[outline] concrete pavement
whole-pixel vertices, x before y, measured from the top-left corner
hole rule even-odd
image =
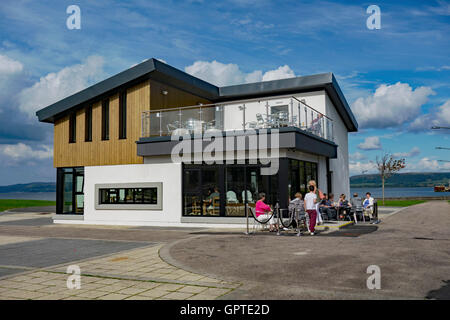
[[[314,236],[297,237],[287,234],[280,236],[266,232],[246,237],[241,230],[214,230],[191,228],[165,228],[110,226],[53,225],[48,214],[29,212],[0,215],[0,299],[253,299],[422,299],[427,298],[450,299],[450,204],[445,201],[433,201],[398,211],[390,211],[382,216],[382,223],[378,225],[359,224],[339,230],[329,230]],[[66,283],[68,276],[66,270],[69,265],[78,265],[81,270],[81,289],[68,289]],[[369,290],[366,285],[369,265],[378,265],[381,271],[381,289]]]

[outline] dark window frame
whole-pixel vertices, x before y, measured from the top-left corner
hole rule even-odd
[[[76,114],[75,112],[71,112],[69,116],[69,143],[76,143]]]
[[[126,139],[127,137],[127,93],[128,92],[124,91],[119,94],[119,139]]]
[[[122,188],[98,188],[99,196],[99,205],[112,205],[116,204],[131,205],[156,205],[158,202],[158,187],[138,187]],[[121,189],[122,191],[123,189],[125,194],[128,194],[128,190],[132,190],[133,197],[132,202],[118,202]],[[145,190],[152,190],[152,189],[156,191],[156,196],[154,200],[146,202],[144,196]],[[103,201],[105,198],[110,200],[109,193],[114,193],[118,196],[115,202]],[[142,201],[136,201],[136,194],[138,190],[142,190]],[[106,192],[106,197],[103,197],[103,192]],[[111,192],[112,189],[114,192]]]
[[[56,204],[56,214],[71,214],[84,215],[84,204],[83,206],[83,210],[79,212],[76,211],[76,195],[84,195],[84,186],[85,182],[84,175],[84,167],[61,167],[57,169]],[[72,175],[72,192],[71,197],[72,202],[71,205],[72,207],[70,212],[64,212],[64,197],[65,173]],[[78,192],[76,188],[77,177],[81,176],[83,177],[83,183],[82,187],[81,192]]]
[[[109,99],[106,99],[102,101],[102,140],[105,141],[109,140],[110,134],[109,136],[110,126],[110,106]]]
[[[85,142],[92,142],[92,105],[90,105],[85,108]]]
[[[243,178],[248,184],[247,177],[250,168],[258,168],[267,167],[270,165],[254,164],[250,164],[247,159],[246,164],[216,164],[208,165],[204,163],[202,164],[183,164],[182,169],[182,217],[209,217],[213,218],[220,217],[232,217],[226,215],[226,188],[225,184],[226,174],[226,168],[243,167],[245,173]],[[202,186],[203,184],[203,168],[207,169],[212,168],[218,168],[218,187],[220,195],[220,211],[219,215],[208,215],[203,212],[203,205],[200,209],[202,214],[198,215],[189,215],[185,213],[186,207],[185,196],[198,196],[201,204],[203,202],[204,198]],[[270,204],[275,205],[275,203],[279,202],[281,208],[287,207],[287,202],[285,207],[281,205],[282,198],[278,187],[273,187],[274,184],[272,180],[271,176],[263,176],[269,189],[266,192],[270,200]],[[198,187],[194,190],[186,190],[185,177],[185,171],[196,171],[199,170],[199,174],[200,182]],[[279,173],[276,180],[278,185],[281,178],[280,173]],[[247,196],[245,194],[245,202],[247,205],[248,201]],[[286,167],[282,175],[287,174],[287,169]]]

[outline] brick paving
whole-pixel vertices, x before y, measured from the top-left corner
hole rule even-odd
[[[57,265],[38,268],[34,267],[24,271],[25,266],[12,266],[4,265],[0,268],[19,268],[16,274],[0,277],[0,300],[102,300],[145,300],[164,299],[189,300],[196,299],[205,300],[216,299],[230,292],[239,287],[240,283],[231,283],[181,269],[168,264],[160,258],[159,251],[167,242],[161,242],[156,245],[154,243],[141,247],[80,260],[76,260]],[[0,253],[14,244],[39,243],[48,238],[44,236],[46,230],[52,229],[51,237],[57,237],[66,230],[70,230],[69,234],[75,234],[77,239],[84,237],[89,231],[92,235],[97,235],[95,225],[84,228],[77,227],[72,229],[67,226],[47,226],[39,222],[33,225],[18,223],[16,225],[0,226]],[[70,274],[66,273],[68,265],[76,265],[80,267],[81,273],[81,289],[68,289],[67,281]],[[99,226],[100,239],[106,238],[105,232],[119,232],[121,238],[127,238],[126,231],[139,232],[138,239],[143,237],[144,230],[129,230],[125,227],[117,228],[107,228]],[[27,213],[22,216],[18,214],[10,215],[0,215],[0,223],[29,219],[37,219],[37,214]],[[174,234],[174,239],[179,239],[181,234]],[[137,239],[135,233],[128,241]],[[14,235],[14,230],[19,231]]]

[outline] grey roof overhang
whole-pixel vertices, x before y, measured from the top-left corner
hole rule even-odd
[[[217,87],[197,78],[191,76],[173,67],[152,58],[109,78],[98,83],[42,109],[36,112],[39,121],[53,123],[55,119],[68,111],[87,104],[98,101],[105,97],[109,96],[114,90],[130,87],[146,79],[153,79],[195,94],[206,99],[215,99],[218,95],[218,89]]]
[[[330,141],[321,138],[294,127],[279,128],[279,149],[291,149],[322,156],[333,158],[337,158],[337,145]],[[170,155],[174,147],[179,141],[172,141],[170,136],[162,136],[160,137],[154,137],[142,138],[137,142],[137,156],[155,156]],[[227,146],[224,142],[223,151],[236,151],[237,144],[236,139],[238,136],[260,134],[257,129],[255,132],[249,133],[249,131],[228,131],[226,132],[222,131],[221,136],[234,137],[235,140],[233,149],[227,149]],[[246,141],[245,150],[254,150],[254,147],[249,146],[249,139],[245,139]],[[207,141],[202,141],[203,149],[211,142]],[[270,141],[271,141],[268,137],[268,148],[271,148]],[[192,143],[195,138],[191,135]],[[193,145],[191,145],[191,151],[194,150]],[[268,132],[268,136],[270,136],[270,129]]]
[[[128,88],[146,79],[152,79],[196,95],[214,102],[222,102],[240,99],[263,97],[268,96],[325,90],[342,118],[349,132],[357,131],[358,125],[338,84],[333,74],[328,73],[277,80],[221,87],[220,88],[177,69],[156,59],[152,58],[120,73],[72,95],[36,112],[39,121],[52,123],[58,118],[73,110],[98,101],[109,96],[116,91]]]

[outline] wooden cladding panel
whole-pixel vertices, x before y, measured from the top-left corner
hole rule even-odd
[[[85,108],[78,110],[76,114],[76,143],[69,143],[69,115],[56,121],[54,127],[54,167],[60,167],[106,165],[127,164],[138,164],[143,163],[143,158],[137,155],[137,147],[135,142],[139,139],[141,126],[141,113],[150,109],[150,94],[149,81],[146,81],[127,90],[127,139],[119,139],[119,95],[118,93],[110,97],[109,109],[109,121],[110,125],[109,138],[111,139],[105,141],[101,140],[101,126],[102,110],[101,101],[94,103],[92,110],[92,142],[85,142]]]
[[[154,110],[177,107],[190,106],[198,105],[200,103],[206,104],[211,103],[209,100],[205,99],[181,90],[155,81],[150,79],[151,85],[150,84],[151,94],[151,109]],[[167,91],[167,95],[162,94],[163,91]]]
[[[109,140],[101,141],[102,107],[102,101],[94,102],[92,110],[92,142],[85,142],[85,108],[76,111],[76,143],[69,143],[69,116],[56,120],[54,126],[54,167],[88,166],[128,164],[143,164],[143,158],[138,156],[136,142],[141,136],[141,115],[143,111],[175,107],[189,106],[201,103],[208,104],[210,101],[186,92],[152,80],[147,80],[127,90],[127,139],[119,139],[119,93],[110,96],[109,108]],[[167,95],[162,94],[163,90],[168,91]]]

